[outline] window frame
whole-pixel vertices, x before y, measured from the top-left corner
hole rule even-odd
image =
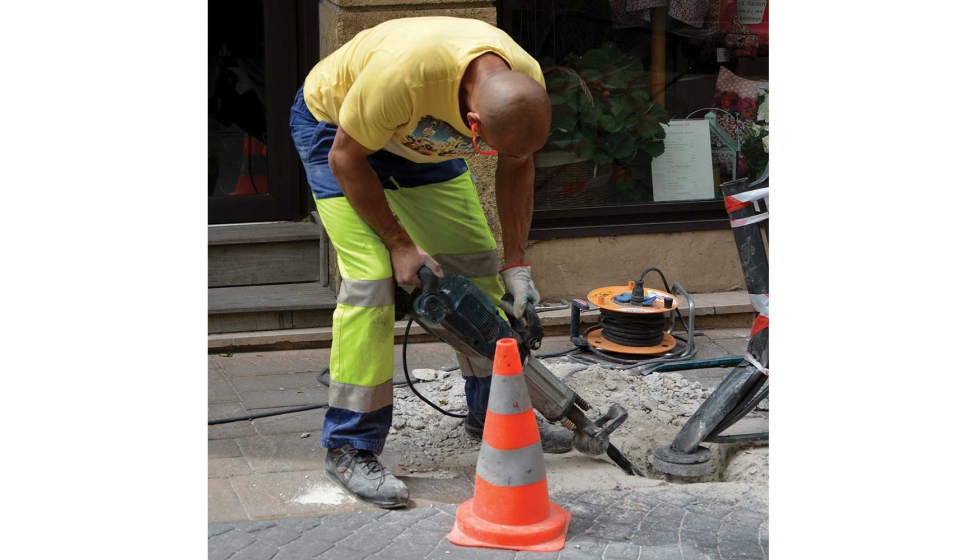
[[[573,238],[580,237],[713,230],[730,228],[729,218],[722,198],[673,202],[642,202],[626,205],[619,205],[533,210],[529,239]],[[514,7],[514,0],[497,0],[497,27],[513,37],[509,18],[505,17]]]

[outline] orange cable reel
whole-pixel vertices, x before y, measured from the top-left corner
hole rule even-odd
[[[635,305],[628,303],[620,303],[615,300],[616,296],[629,295],[635,287],[635,281],[630,280],[627,286],[611,286],[594,289],[588,294],[587,298],[590,303],[613,316],[620,314],[625,317],[635,315],[668,314],[678,308],[678,301],[672,294],[650,288],[644,288],[645,299],[652,300],[649,305]],[[670,333],[664,332],[662,341],[655,345],[645,346],[635,346],[618,343],[603,335],[603,328],[599,327],[586,334],[587,341],[596,348],[604,351],[628,354],[647,355],[660,355],[671,351],[676,347],[677,341]]]

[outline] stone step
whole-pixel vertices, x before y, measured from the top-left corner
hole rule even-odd
[[[328,327],[332,324],[332,313],[336,306],[336,298],[332,288],[323,286],[318,282],[303,283],[209,288],[208,293],[208,333],[212,334]]]
[[[234,351],[242,352],[287,349],[330,347],[332,340],[332,328],[328,326],[302,328],[261,330],[209,332],[208,349],[211,353]],[[754,312],[746,292],[720,292],[714,293],[692,294],[695,304],[696,330],[708,328],[742,328],[751,326],[754,316]],[[569,333],[570,312],[566,309],[539,313],[547,335],[562,335]],[[413,324],[409,334],[409,342],[429,342],[437,339],[427,333],[418,324]],[[588,311],[581,314],[582,330],[598,321],[598,311]],[[407,322],[403,321],[395,323],[394,343],[401,343]],[[684,310],[687,304],[685,298],[680,298],[680,304]],[[676,331],[684,330],[678,322],[675,327]]]
[[[276,223],[237,224],[208,226],[208,288],[310,282],[321,280],[320,244],[321,240],[320,227],[312,223]]]

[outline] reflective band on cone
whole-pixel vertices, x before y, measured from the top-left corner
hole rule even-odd
[[[524,378],[519,351],[515,339],[504,339],[497,342],[487,415],[475,481],[474,497],[458,507],[454,526],[447,539],[455,545],[544,552],[553,552],[563,549],[571,515],[549,499],[548,489],[540,437]]]

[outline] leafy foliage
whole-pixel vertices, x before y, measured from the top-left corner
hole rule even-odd
[[[539,62],[546,71],[546,81],[552,104],[552,126],[548,142],[556,149],[574,152],[579,157],[593,160],[598,165],[614,164],[621,167],[628,167],[630,162],[640,155],[653,158],[663,154],[665,133],[663,126],[670,119],[665,109],[650,100],[648,78],[638,57],[621,51],[610,42],[599,48],[590,50],[581,55],[571,55],[562,60],[560,65],[547,58]],[[631,177],[624,177],[616,186],[630,188]]]

